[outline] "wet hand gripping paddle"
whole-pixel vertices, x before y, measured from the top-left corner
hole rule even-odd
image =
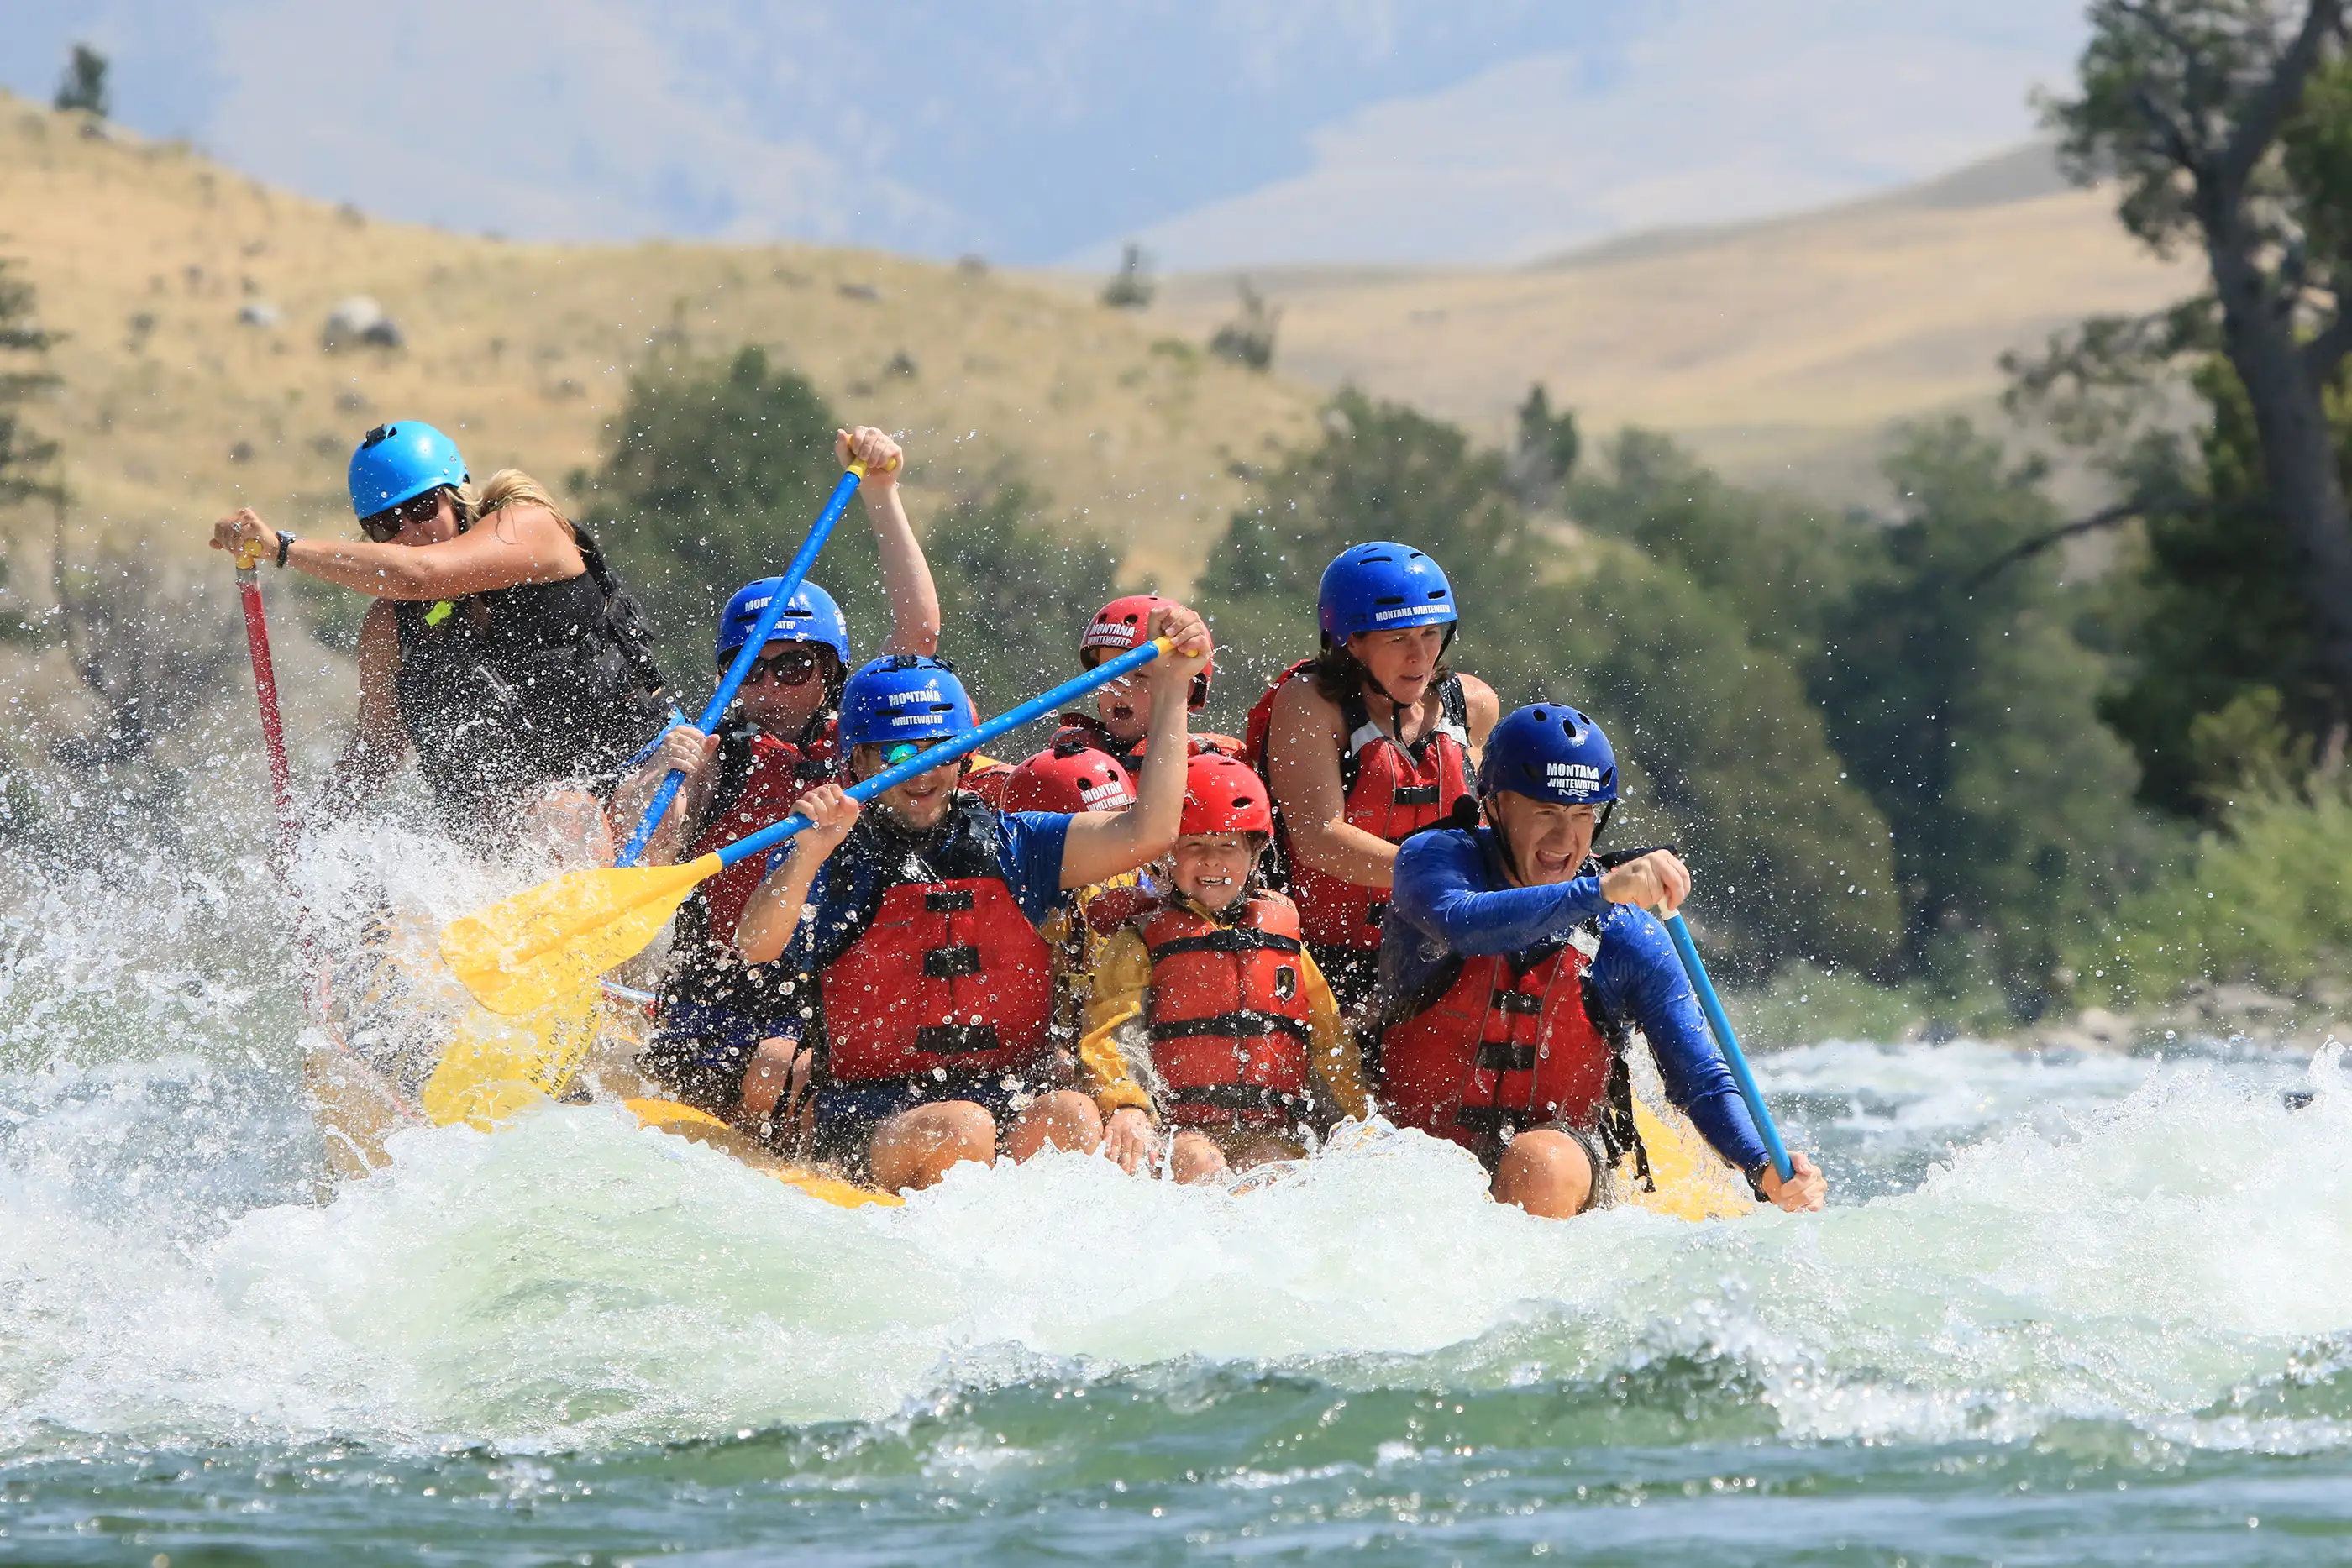
[[[1792,1177],[1792,1167],[1788,1152],[1682,916],[1676,912],[1661,916],[1686,975],[1691,983],[1780,1177],[1784,1183]]]
[[[719,722],[772,634],[866,471],[863,463],[853,461],[843,475],[787,569],[747,641],[742,644],[698,720],[696,727],[708,735]],[[635,867],[655,830],[675,799],[685,777],[681,769],[670,769],[616,861],[619,868]]]
[[[606,970],[642,950],[698,884],[730,866],[769,851],[813,824],[798,813],[685,864],[667,867],[617,867],[573,872],[450,924],[442,933],[441,950],[453,973],[486,1008],[509,1017],[535,1012],[587,986]],[[971,751],[1145,665],[1173,647],[1167,638],[1146,643],[980,726],[850,788],[846,794],[861,802]]]

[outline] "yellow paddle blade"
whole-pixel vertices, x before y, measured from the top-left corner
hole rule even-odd
[[[1729,1218],[1751,1211],[1756,1207],[1744,1181],[1724,1166],[1692,1124],[1677,1112],[1655,1113],[1638,1097],[1633,1107],[1636,1127],[1650,1162],[1655,1190],[1640,1188],[1630,1156],[1619,1173],[1632,1205],[1669,1216],[1692,1220]]]
[[[441,935],[441,953],[452,971],[482,1005],[497,1014],[527,1015],[591,988],[598,976],[643,949],[698,883],[723,869],[716,853],[672,867],[606,868],[571,873],[448,925]]]
[[[436,1126],[464,1121],[486,1132],[537,1101],[562,1093],[594,1041],[600,996],[593,983],[528,1015],[508,1019],[477,1008],[462,1022],[421,1092],[421,1106]]]

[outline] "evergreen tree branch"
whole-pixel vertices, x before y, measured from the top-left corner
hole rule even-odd
[[[2071,538],[2117,526],[2148,512],[2147,503],[2136,498],[2115,504],[2085,517],[2031,537],[1998,555],[1962,582],[1963,592],[1972,592],[1989,583],[2006,570]]]

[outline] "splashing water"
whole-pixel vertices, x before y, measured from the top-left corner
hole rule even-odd
[[[0,1552],[98,1561],[220,1546],[298,1560],[432,1550],[457,1562],[771,1553],[776,1542],[893,1559],[1081,1552],[1153,1559],[1378,1545],[1471,1557],[1568,1548],[1603,1557],[1737,1561],[1918,1552],[2013,1562],[2131,1560],[2199,1534],[2200,1561],[2300,1559],[2352,1531],[2352,1095],[2339,1047],[2308,1061],[2203,1049],[2154,1059],[1826,1042],[1759,1063],[1793,1143],[1818,1149],[1837,1186],[1831,1211],[1696,1226],[1626,1209],[1554,1225],[1491,1204],[1468,1157],[1413,1134],[1347,1138],[1298,1176],[1239,1197],[1134,1179],[1076,1155],[953,1176],[900,1208],[835,1209],[602,1106],[548,1106],[494,1136],[458,1128],[398,1134],[392,1169],[315,1200],[320,1150],[299,1085],[299,996],[271,929],[257,876],[164,856],[133,877],[27,871],[0,938]],[[533,879],[533,866],[486,872],[391,829],[313,844],[301,875],[330,945],[417,946],[369,915],[387,899],[419,928]],[[403,1019],[369,1047],[411,1080],[459,1001],[405,950],[392,962]]]

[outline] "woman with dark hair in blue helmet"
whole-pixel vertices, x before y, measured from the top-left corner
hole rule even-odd
[[[1078,1088],[1056,1084],[1054,956],[1037,928],[1071,891],[1144,865],[1174,844],[1184,807],[1188,689],[1211,649],[1206,627],[1192,611],[1172,605],[1154,611],[1146,635],[1170,637],[1176,649],[1144,667],[1150,692],[1150,736],[1134,805],[1117,812],[997,811],[960,789],[964,763],[939,767],[876,797],[863,810],[837,782],[816,786],[795,805],[814,824],[780,848],[737,926],[737,945],[747,964],[774,966],[800,1006],[800,1042],[812,1052],[814,1154],[893,1191],[930,1186],[959,1160],[992,1161],[1001,1145],[1018,1160],[1048,1146],[1094,1150],[1120,1117],[1120,1145],[1139,1151],[1150,1137],[1147,1096],[1129,1078],[1103,1079],[1085,1057]],[[937,660],[904,657],[870,662],[846,683],[840,723],[849,779],[869,777],[974,724],[971,702],[950,667]]]
[[[362,688],[356,735],[336,774],[343,793],[363,800],[380,793],[411,748],[451,831],[492,844],[512,841],[530,807],[555,785],[609,786],[619,766],[656,733],[668,713],[642,613],[608,570],[591,535],[562,516],[544,489],[520,470],[500,471],[478,494],[455,444],[423,422],[402,421],[368,431],[349,465],[349,488],[366,543],[298,538],[245,508],[215,524],[213,549],[245,552],[378,599],[364,619],[357,648]]]
[[[666,864],[708,853],[785,817],[806,789],[833,776],[837,766],[835,719],[851,658],[848,628],[838,605],[822,587],[805,580],[748,674],[718,734],[677,724],[615,794],[614,821],[634,825],[670,769],[685,772],[685,788],[646,848],[644,864]],[[646,1070],[679,1098],[714,1112],[764,1122],[783,1086],[781,1049],[759,1055],[760,1042],[780,1036],[779,998],[767,993],[763,971],[746,967],[732,946],[737,922],[764,872],[754,859],[703,883],[678,913],[660,1007],[661,1025],[646,1054]],[[862,425],[835,434],[840,462],[862,461],[867,476],[858,488],[877,539],[894,626],[885,653],[926,655],[936,652],[940,619],[937,591],[897,486],[903,452],[886,432]],[[782,580],[768,577],[743,586],[726,605],[715,641],[714,658],[723,671],[755,629]]]
[[[1249,715],[1244,750],[1266,779],[1276,809],[1278,840],[1310,950],[1352,1023],[1360,1020],[1373,991],[1381,925],[1399,844],[1412,833],[1442,819],[1468,790],[1479,747],[1500,710],[1495,693],[1482,680],[1451,672],[1444,658],[1459,624],[1455,601],[1444,571],[1426,554],[1401,544],[1377,542],[1349,547],[1326,568],[1318,591],[1321,651],[1285,671]]]
[[[1595,861],[1591,850],[1618,797],[1616,758],[1598,725],[1565,704],[1538,704],[1516,711],[1493,727],[1477,776],[1478,806],[1457,812],[1454,826],[1420,834],[1400,850],[1380,957],[1378,1091],[1391,1120],[1468,1147],[1491,1172],[1495,1197],[1547,1217],[1567,1218],[1608,1200],[1618,1162],[1631,1155],[1639,1180],[1648,1170],[1634,1124],[1626,1053],[1634,1029],[1648,1041],[1670,1101],[1688,1115],[1717,1155],[1746,1175],[1759,1197],[1793,1211],[1821,1207],[1826,1190],[1821,1173],[1803,1154],[1792,1154],[1793,1176],[1780,1181],[1654,907],[1673,911],[1690,893],[1690,873],[1670,850]]]

